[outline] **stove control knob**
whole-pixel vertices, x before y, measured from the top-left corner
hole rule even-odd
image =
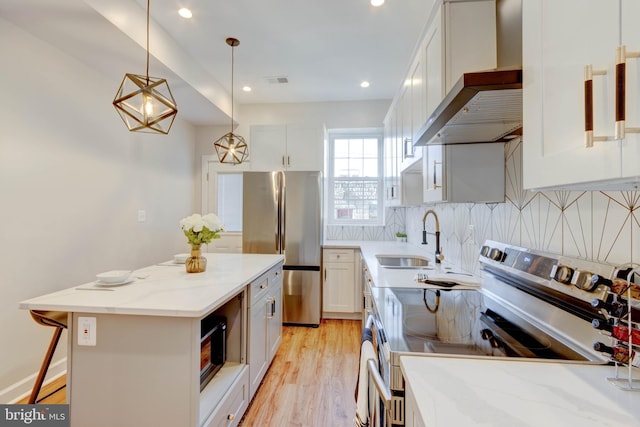
[[[493,336],[489,338],[490,345],[494,348],[499,349],[497,348],[501,348],[501,343],[499,339],[494,336]]]
[[[492,249],[488,246],[485,245],[481,247],[480,255],[484,257],[488,257],[491,250]]]
[[[481,331],[481,336],[483,340],[488,340],[493,337],[493,334],[491,330],[486,328]]]
[[[556,270],[554,278],[557,282],[564,284],[571,284],[571,280],[575,271],[571,268],[563,265],[559,265]]]
[[[593,273],[586,271],[576,271],[571,282],[573,284],[579,289],[589,292],[594,291],[598,285],[594,285],[593,280],[592,282]]]
[[[489,256],[489,258],[495,261],[502,262],[504,259],[504,253],[500,250],[498,248],[494,248],[490,251]]]
[[[597,274],[593,274],[591,278],[592,284],[595,288],[596,287],[600,285],[604,285],[610,288],[613,282],[613,281],[601,276]]]

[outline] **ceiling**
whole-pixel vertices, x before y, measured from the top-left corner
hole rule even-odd
[[[428,2],[421,0],[388,0],[379,8],[372,7],[367,0],[322,0],[314,2],[299,0],[151,0],[150,75],[167,79],[183,118],[197,124],[226,124],[230,114],[231,48],[224,42],[228,36],[240,39],[240,45],[235,48],[234,97],[236,104],[317,102],[392,99],[404,76],[428,15]],[[146,35],[145,29],[147,0],[0,0],[0,16],[113,79],[114,94],[125,72],[144,74]],[[193,19],[185,20],[176,13],[183,5],[193,10]],[[287,77],[288,83],[273,83],[273,77]],[[359,87],[362,80],[370,81],[370,88]],[[243,85],[251,86],[252,92],[241,91]]]

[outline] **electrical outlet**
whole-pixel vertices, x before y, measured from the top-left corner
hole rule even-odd
[[[144,210],[138,210],[137,216],[138,222],[146,222],[146,211]]]
[[[83,346],[96,346],[97,330],[97,319],[94,317],[78,317],[78,345]]]

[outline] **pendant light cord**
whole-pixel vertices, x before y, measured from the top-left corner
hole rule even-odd
[[[234,104],[234,52],[235,46],[232,45],[232,60],[231,87],[231,103],[232,101],[231,110],[231,132],[233,132],[233,126]]]
[[[147,15],[146,38],[146,81],[147,87],[149,84],[149,60],[150,56],[149,51],[150,26],[150,0],[147,0]]]

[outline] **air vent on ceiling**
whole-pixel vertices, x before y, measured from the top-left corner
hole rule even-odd
[[[288,77],[284,76],[273,76],[269,77],[265,77],[265,80],[270,84],[284,84],[288,83]]]

